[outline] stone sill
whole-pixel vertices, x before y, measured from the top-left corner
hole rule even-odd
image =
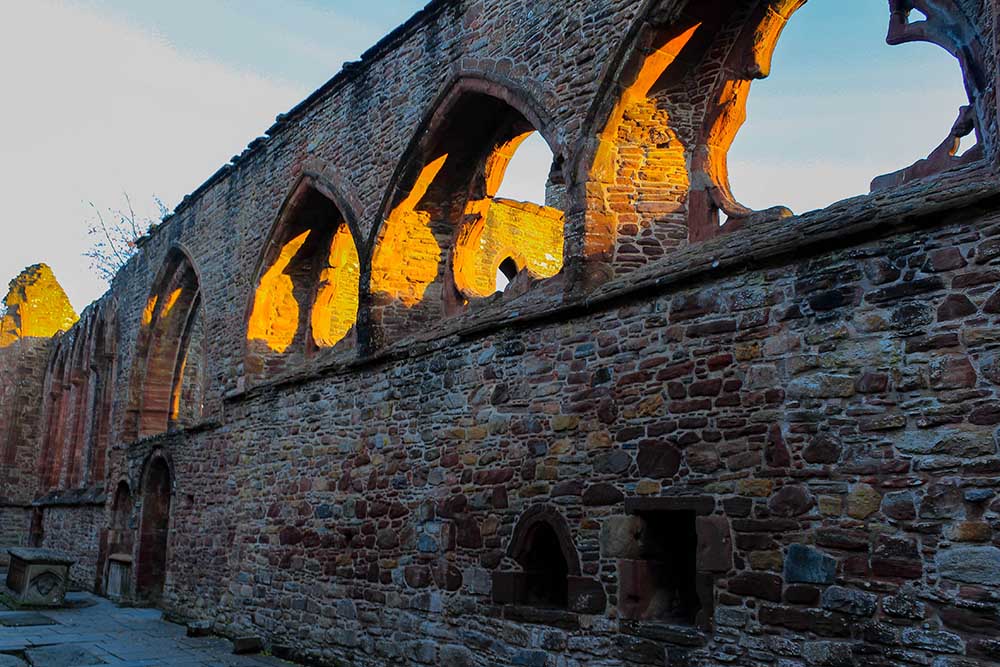
[[[32,502],[32,507],[82,507],[87,506],[102,507],[106,504],[107,497],[103,487],[49,491]]]
[[[165,432],[143,437],[127,443],[123,443],[113,446],[112,450],[129,450],[137,447],[148,446],[166,445],[176,439],[203,432],[215,430],[221,427],[222,423],[213,417],[198,422],[188,427],[180,428],[173,428]]]
[[[565,609],[537,607],[522,605],[503,605],[499,607],[501,619],[529,624],[549,626],[571,631],[576,631],[580,629],[579,614]]]
[[[686,625],[664,621],[620,621],[620,629],[622,633],[683,647],[696,648],[706,646],[710,638],[709,634],[692,625]]]
[[[980,162],[890,189],[837,202],[828,207],[789,218],[759,223],[683,248],[632,273],[615,278],[588,292],[576,287],[567,293],[546,293],[546,287],[562,275],[535,284],[523,295],[481,304],[430,332],[401,339],[370,355],[342,358],[289,372],[245,388],[231,390],[223,396],[224,403],[236,403],[283,388],[302,385],[324,377],[342,375],[396,361],[419,357],[453,346],[456,341],[479,339],[505,328],[524,327],[550,320],[567,320],[610,309],[621,302],[725,276],[786,257],[802,257],[816,251],[847,246],[860,237],[867,241],[918,228],[930,228],[948,223],[947,214],[978,206],[985,206],[1000,199],[1000,177],[987,161]]]

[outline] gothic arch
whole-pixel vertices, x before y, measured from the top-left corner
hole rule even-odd
[[[361,269],[356,241],[360,234],[357,215],[359,207],[344,179],[331,167],[315,161],[306,165],[281,207],[257,265],[253,292],[246,311],[246,371],[249,377],[260,377],[284,370],[323,349],[352,345],[356,336]]]
[[[165,587],[169,558],[169,540],[171,513],[175,482],[174,467],[168,457],[160,450],[154,450],[144,463],[140,477],[141,481],[139,486],[141,501],[136,578],[136,590],[140,599],[155,603],[161,598]]]
[[[516,561],[520,562],[530,547],[532,532],[543,525],[552,530],[556,536],[562,554],[566,562],[569,575],[579,576],[581,572],[578,552],[564,517],[553,507],[542,503],[531,507],[522,513],[514,529],[507,552],[508,556]]]
[[[87,472],[87,483],[99,483],[104,481],[106,475],[107,453],[110,445],[116,365],[116,325],[115,321],[116,309],[114,303],[101,300],[96,307],[91,347],[91,354],[94,383],[91,420],[88,445]]]
[[[168,251],[143,310],[131,372],[129,404],[123,438],[129,441],[193,424],[201,419],[204,401],[207,342],[200,275],[189,253],[178,244]]]
[[[523,267],[536,279],[552,277],[563,268],[563,211],[554,206],[532,206],[495,197],[513,154],[527,136],[538,131],[552,152],[553,162],[547,184],[550,194],[562,190],[565,180],[562,165],[566,147],[544,108],[530,92],[501,78],[471,75],[453,77],[425,116],[395,170],[382,205],[382,214],[370,237],[370,272],[365,281],[372,319],[371,328],[376,338],[411,329],[421,322],[459,311],[471,300],[492,295],[497,265],[512,254],[509,238],[518,238],[530,254]]]
[[[65,431],[64,427],[66,407],[68,400],[66,389],[67,383],[67,350],[59,338],[47,370],[46,390],[44,401],[44,427],[42,453],[42,459],[40,463],[40,483],[42,490],[50,490],[59,486],[63,464]]]
[[[785,26],[806,0],[689,0],[662,0],[648,3],[627,38],[589,115],[593,136],[575,169],[576,187],[585,190],[587,218],[567,234],[571,253],[584,257],[583,279],[586,284],[629,272],[686,243],[701,241],[753,222],[793,215],[782,205],[758,212],[741,205],[729,185],[727,153],[745,118],[745,108],[752,82],[769,75],[772,54]],[[970,100],[943,144],[926,160],[873,182],[874,190],[980,159],[981,152],[956,157],[959,135],[976,131],[982,143],[988,105],[981,103],[983,49],[976,28],[954,0],[890,0],[888,43],[921,40],[937,43],[960,60]],[[909,15],[916,8],[928,16],[927,21],[910,22]],[[705,101],[692,107],[683,103],[694,97]],[[621,135],[632,138],[627,146],[619,145]],[[644,194],[655,194],[647,203]],[[630,157],[622,158],[624,147]]]

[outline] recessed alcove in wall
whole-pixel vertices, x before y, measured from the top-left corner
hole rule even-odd
[[[947,135],[961,106],[969,104],[959,61],[938,45],[920,42],[895,46],[885,43],[889,15],[886,4],[864,0],[813,0],[794,14],[776,47],[770,77],[755,84],[747,103],[747,121],[729,152],[730,179],[745,204],[757,209],[780,202],[798,213],[822,207],[837,200],[868,192],[872,179],[923,159]],[[977,143],[974,131],[960,142],[959,155]],[[914,10],[909,20],[920,21],[926,17]]]
[[[509,259],[526,281],[547,279],[559,273],[563,263],[563,179],[560,161],[546,140],[539,120],[525,100],[488,82],[458,83],[435,110],[401,166],[386,206],[385,221],[376,236],[372,262],[371,290],[373,301],[373,321],[385,331],[409,330],[414,324],[459,311],[471,301],[491,296],[498,291],[498,268]]]
[[[143,474],[141,495],[142,501],[139,535],[138,561],[136,571],[136,591],[141,600],[157,603],[162,596],[167,578],[170,519],[173,489],[173,481],[169,465],[161,455],[154,454],[147,463]]]
[[[204,409],[205,367],[207,360],[207,342],[199,278],[188,256],[175,247],[169,252],[142,313],[130,384],[130,396],[123,436],[127,441],[164,432],[171,428],[188,426],[200,420]]]
[[[352,343],[357,316],[360,269],[359,258],[351,230],[337,205],[307,179],[300,182],[284,207],[265,250],[247,323],[247,373],[252,377],[268,376],[294,366],[315,351]]]

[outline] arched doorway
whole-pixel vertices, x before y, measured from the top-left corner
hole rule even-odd
[[[171,498],[171,474],[166,462],[162,457],[154,457],[150,463],[146,472],[142,495],[142,513],[137,576],[136,580],[138,597],[142,600],[155,603],[162,597],[165,582],[167,566],[167,551]]]

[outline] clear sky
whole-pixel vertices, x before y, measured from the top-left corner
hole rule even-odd
[[[0,156],[0,203],[4,220],[0,256],[0,281],[16,275],[24,266],[41,261],[51,264],[78,311],[106,289],[80,254],[88,247],[89,200],[102,209],[122,206],[122,192],[128,192],[142,215],[155,215],[154,195],[172,207],[269,126],[275,115],[286,111],[425,4],[422,0],[76,0],[10,0],[0,26],[0,57],[5,103],[0,108],[5,140]],[[771,79],[755,84],[749,108],[750,118],[730,155],[734,193],[745,203],[759,208],[783,202],[799,212],[865,191],[872,176],[901,167],[924,155],[943,138],[964,99],[957,63],[940,48],[928,45],[885,46],[886,11],[885,0],[812,0],[792,22],[777,52]],[[550,159],[540,141],[519,151],[505,195],[537,200]]]

